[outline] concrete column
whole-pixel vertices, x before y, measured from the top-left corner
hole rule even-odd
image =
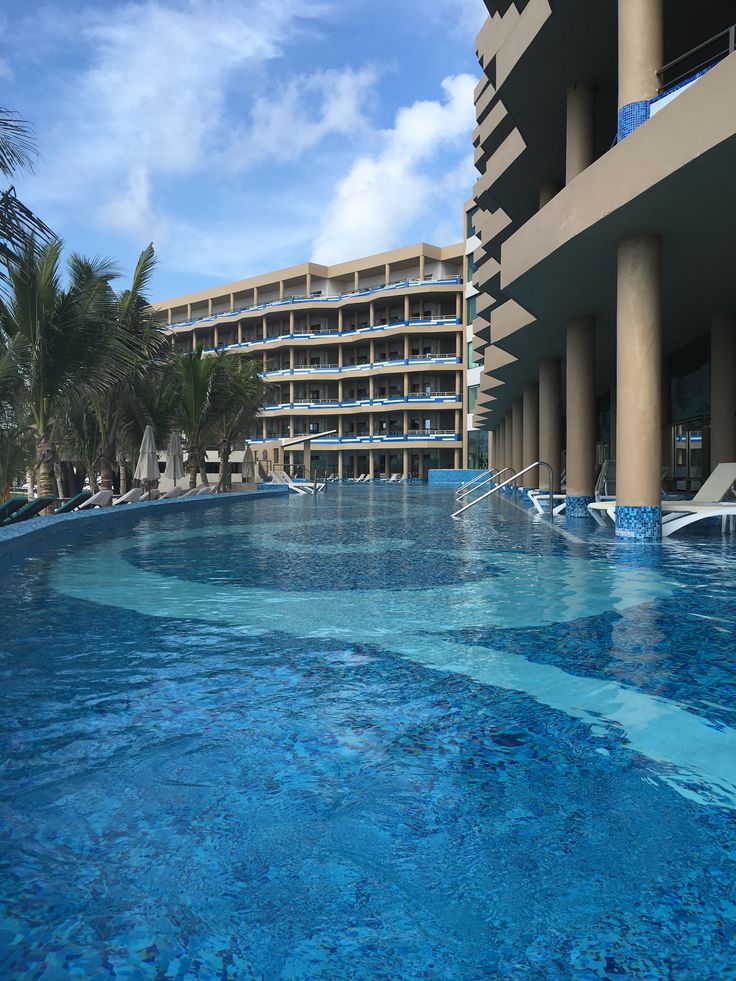
[[[337,474],[340,481],[343,479],[344,467],[343,451],[338,449],[337,458]]]
[[[522,439],[523,467],[528,466],[540,459],[539,446],[539,385],[535,383],[526,383],[523,389],[523,435]],[[525,487],[539,488],[539,473],[537,468],[525,475],[522,482]]]
[[[375,326],[375,304],[372,300],[369,305],[369,326]]]
[[[214,328],[214,343],[213,345],[216,349],[219,345],[219,330],[217,325],[215,325]]]
[[[311,470],[311,441],[306,441],[303,445],[303,459],[304,473],[305,477],[309,478]]]
[[[462,310],[463,298],[461,293],[456,293],[456,320],[462,323]]]
[[[461,455],[462,451],[456,448],[454,452],[454,468],[457,470],[461,469],[462,460]]]
[[[238,322],[237,329],[237,339],[239,344],[241,344],[243,339],[242,328],[242,322]]]
[[[587,504],[593,500],[594,492],[595,448],[595,321],[593,317],[583,316],[571,320],[567,326],[567,492],[566,513],[568,517],[588,517]]]
[[[652,99],[658,92],[659,81],[656,73],[663,65],[663,0],[618,0],[618,105],[620,109],[633,103]]]
[[[495,432],[495,437],[494,442],[495,452],[493,465],[494,469],[503,468],[505,465],[505,421],[501,420]]]
[[[408,448],[404,448],[402,452],[403,472],[403,478],[406,479],[410,476],[410,456]]]
[[[639,235],[620,240],[618,248],[617,292],[617,394],[619,409],[617,414],[616,533],[620,537],[657,541],[661,536],[661,471],[662,449],[661,414],[661,332],[662,306],[661,265],[662,243],[658,235]]]
[[[342,334],[344,327],[344,312],[341,307],[338,311],[338,334]]]
[[[513,414],[511,410],[508,410],[505,416],[505,455],[504,466],[511,468],[513,467]],[[510,473],[504,476],[509,477]]]
[[[566,183],[568,184],[592,163],[594,158],[594,91],[591,85],[580,82],[570,86],[567,91],[566,142]]]
[[[373,480],[375,476],[375,451],[370,448],[368,452],[369,468],[368,472],[370,480]],[[372,419],[371,421],[371,429],[372,427]]]
[[[561,460],[561,362],[556,357],[541,360],[539,370],[539,458],[550,464],[553,471],[553,492],[560,492]],[[549,476],[544,467],[539,473],[540,487],[547,487]]]
[[[611,385],[610,394],[611,418],[610,455],[610,459],[616,461],[616,438],[617,416],[617,387],[614,381]]]
[[[192,331],[192,350],[196,352],[197,346],[196,331]]]
[[[523,400],[519,398],[513,401],[512,406],[512,465],[515,472],[521,471],[523,464]],[[515,482],[515,486],[522,486],[524,478],[521,478]]]
[[[410,299],[407,294],[404,298],[404,321],[408,322],[410,318]]]
[[[736,461],[736,317],[727,315],[717,315],[712,318],[711,329],[711,471],[719,463]]]

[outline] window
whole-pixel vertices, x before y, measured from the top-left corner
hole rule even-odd
[[[469,238],[473,237],[476,233],[474,219],[480,207],[476,206],[467,211],[466,237]]]
[[[470,386],[467,391],[467,411],[472,414],[475,410],[479,388],[477,384],[476,386]]]
[[[472,346],[472,341],[470,341],[467,346],[468,350],[467,355],[467,365],[469,369],[479,367],[481,362],[475,362]]]
[[[468,283],[471,282],[476,269],[475,262],[472,253],[466,257],[467,259],[467,273],[466,278]]]
[[[474,296],[467,299],[467,323],[472,325],[477,315],[477,297]]]

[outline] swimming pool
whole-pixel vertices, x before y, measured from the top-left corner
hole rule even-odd
[[[325,497],[232,502],[217,508],[137,510],[104,527],[78,521],[72,542],[17,562],[7,582],[0,614],[2,709],[0,977],[5,978],[127,977],[174,978],[732,978],[736,943],[736,705],[735,688],[736,564],[733,546],[709,536],[653,547],[622,546],[598,530],[582,540],[500,501],[451,521],[452,490],[415,486],[333,487]]]

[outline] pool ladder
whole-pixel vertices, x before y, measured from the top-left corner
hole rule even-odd
[[[500,484],[495,484],[492,488],[463,506],[451,515],[455,520],[463,513],[515,481],[525,474],[539,467],[543,467],[547,469],[549,476],[549,516],[553,521],[554,513],[553,472],[550,464],[544,461],[539,460],[517,472],[513,472],[512,468],[506,467],[496,472],[489,470],[462,485],[456,494],[458,501],[465,499],[468,495],[499,476],[507,470],[512,470],[512,475]]]

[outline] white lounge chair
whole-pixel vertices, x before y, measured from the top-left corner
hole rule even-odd
[[[662,523],[662,537],[668,537],[685,526],[706,518],[720,516],[722,520],[722,530],[725,531],[727,520],[732,531],[736,514],[736,497],[731,501],[724,500],[728,495],[733,493],[733,488],[736,483],[736,463],[720,463],[713,471],[691,501],[661,501],[663,514]]]
[[[172,488],[160,495],[159,500],[165,500],[174,499],[182,496],[184,492],[183,493],[183,488],[177,486]]]
[[[717,465],[713,472],[690,501],[661,500],[662,515],[662,536],[668,537],[684,527],[697,521],[712,517],[722,517],[722,530],[726,531],[726,522],[732,529],[736,518],[736,496],[730,503],[723,500],[731,492],[736,481],[736,463],[722,463]],[[599,525],[605,525],[604,515],[615,523],[616,501],[602,501],[589,504],[588,509]]]
[[[114,494],[109,490],[101,490],[96,493],[88,500],[79,507],[78,510],[99,508],[111,506]]]
[[[153,488],[142,495],[139,502],[144,502],[151,501],[159,499],[159,492],[157,488]]]
[[[143,490],[140,488],[133,488],[114,502],[114,506],[131,503],[135,503],[139,502],[143,495]]]
[[[213,489],[210,485],[204,485],[197,490],[197,496],[205,496],[211,494]]]
[[[188,490],[181,495],[186,498],[193,497],[198,495],[201,488],[194,487]]]

